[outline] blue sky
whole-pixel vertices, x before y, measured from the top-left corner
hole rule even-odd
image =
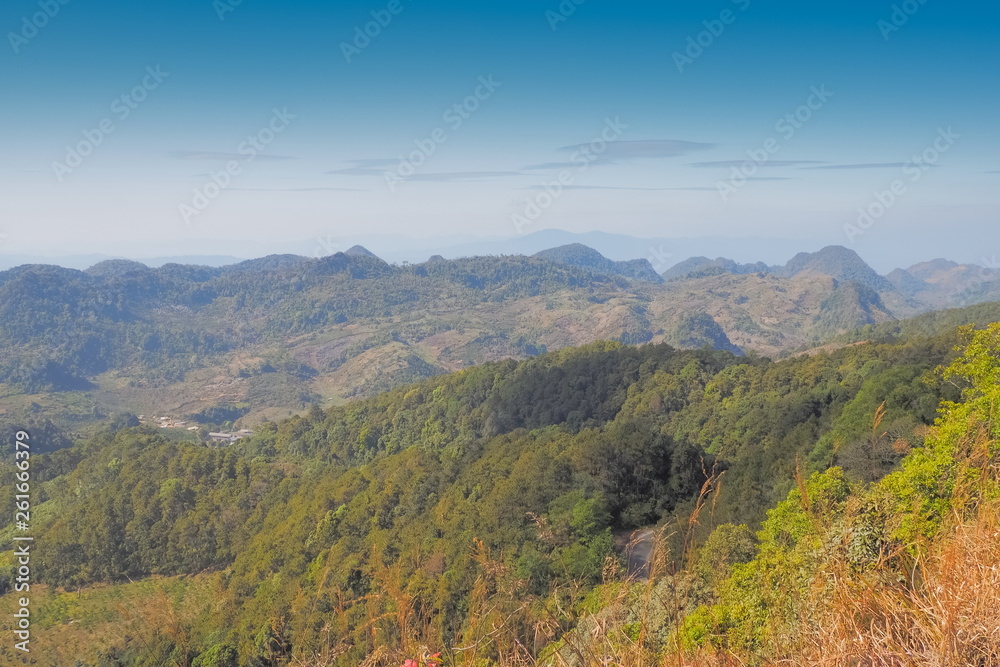
[[[538,0],[534,2],[343,1],[338,3],[187,0],[111,3],[9,0],[0,11],[0,82],[4,96],[6,140],[0,170],[0,252],[97,252],[189,238],[192,251],[223,252],[207,239],[276,240],[373,234],[511,236],[540,229],[601,230],[655,237],[750,236],[803,239],[803,247],[840,242],[875,260],[888,245],[911,244],[917,256],[932,257],[943,244],[961,256],[956,231],[969,240],[964,259],[999,253],[997,81],[1000,48],[994,34],[1000,8],[968,1],[802,3],[750,0],[687,3]]]

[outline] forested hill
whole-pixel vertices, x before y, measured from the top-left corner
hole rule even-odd
[[[544,352],[610,339],[630,344],[665,342],[684,349],[702,347],[775,356],[810,348],[863,326],[878,327],[928,306],[882,280],[850,250],[832,249],[798,257],[783,271],[715,271],[660,283],[646,261],[615,263],[586,248],[572,246],[530,256],[435,259],[419,265],[391,266],[361,248],[318,259],[282,254],[220,268],[168,264],[155,270],[135,262],[112,259],[83,272],[33,264],[0,273],[0,422],[30,419],[74,430],[111,416],[163,415],[208,425],[241,420],[241,427],[289,416],[314,404],[329,406],[490,361],[528,358]],[[964,268],[934,265],[915,274],[958,291],[970,278]],[[990,283],[979,281],[975,299],[990,296]]]
[[[82,658],[85,664],[181,664],[202,655],[202,664],[269,666],[316,659],[318,664],[356,665],[372,655],[397,656],[407,646],[453,646],[484,641],[499,627],[521,641],[540,623],[548,629],[534,640],[538,650],[574,627],[586,592],[615,573],[614,534],[691,513],[701,492],[710,491],[712,503],[691,535],[697,543],[724,521],[753,525],[795,486],[796,475],[838,464],[858,483],[879,479],[911,449],[920,447],[940,399],[958,397],[954,386],[934,379],[933,369],[953,356],[955,337],[858,346],[776,362],[706,350],[682,351],[663,345],[633,347],[607,342],[545,354],[523,362],[495,362],[394,390],[371,399],[262,426],[254,437],[221,450],[173,442],[147,427],[106,431],[85,444],[34,460],[37,576],[47,585],[82,591],[84,605],[48,587],[38,594],[38,618],[54,665]],[[520,619],[510,628],[501,622],[509,614]],[[871,426],[877,414],[881,425],[874,440]],[[206,662],[227,655],[232,662]]]

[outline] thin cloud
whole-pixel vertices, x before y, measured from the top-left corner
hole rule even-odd
[[[349,192],[362,192],[368,190],[356,188],[318,187],[306,187],[304,188],[228,188],[229,190],[253,192],[305,192],[326,191]]]
[[[380,169],[357,166],[348,168],[328,171],[325,173],[333,175],[360,175],[364,176],[375,175],[381,175],[384,170]]]
[[[753,161],[749,160],[727,160],[725,161],[716,161],[689,163],[688,166],[696,168],[722,168],[739,167]],[[822,161],[804,160],[788,160],[786,161],[769,161],[757,164],[761,167],[789,167],[810,164],[822,164]]]
[[[491,178],[501,178],[524,175],[520,172],[516,171],[487,171],[475,172],[471,171],[469,172],[433,173],[423,174],[417,174],[401,179],[405,181],[440,182],[450,182]]]
[[[546,171],[562,169],[577,168],[581,167],[580,163],[566,162],[551,162],[549,163],[544,163],[524,166],[521,170],[530,171]],[[598,161],[593,162],[597,163]]]
[[[657,159],[677,157],[697,151],[712,149],[716,144],[678,140],[638,140],[632,141],[616,140],[605,143],[602,150],[598,150],[591,144],[579,144],[561,147],[557,151],[578,153],[585,157],[588,165],[607,165],[637,159]],[[578,161],[562,161],[528,165],[521,169],[527,171],[547,171],[580,168],[583,163]]]
[[[365,176],[376,175],[382,175],[386,167],[398,164],[398,160],[388,159],[356,159],[347,161],[354,166],[325,172],[328,174],[341,175],[361,175]]]
[[[851,170],[874,169],[879,169],[902,168],[906,166],[906,163],[900,162],[893,162],[891,163],[865,163],[851,164],[829,165],[810,167],[803,167],[803,169],[836,170]]]
[[[395,159],[386,159],[381,158],[377,159],[358,159],[347,161],[357,166],[374,168],[388,166],[399,163],[399,160]]]
[[[388,170],[395,177],[404,182],[414,181],[421,182],[452,182],[493,178],[500,178],[523,175],[519,171],[478,171],[434,173],[417,173],[404,178],[386,168],[393,167],[399,164],[399,160],[383,159],[366,159],[364,160],[351,160],[354,166],[325,172],[332,175],[375,176],[383,177]]]
[[[258,160],[286,160],[297,159],[291,156],[275,155],[260,153],[254,156],[238,153],[199,151],[173,151],[168,154],[175,159],[188,160],[210,160],[214,161],[229,160],[234,160],[238,161],[251,159]]]
[[[667,191],[677,189],[675,188],[658,188],[636,187],[612,186],[576,185],[567,185],[562,187],[565,190],[615,190],[638,191]],[[531,186],[527,186],[521,189],[534,190],[545,190],[548,186],[536,185]]]
[[[716,144],[678,140],[618,140],[605,143],[605,148],[600,154],[600,158],[606,160],[622,159],[621,160],[677,157],[701,150],[707,150],[713,148]],[[558,150],[565,152],[583,152],[596,153],[591,143],[566,146]]]

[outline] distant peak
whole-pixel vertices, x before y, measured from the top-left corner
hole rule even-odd
[[[949,271],[958,267],[960,265],[953,261],[941,258],[935,259],[915,264],[907,269],[907,272],[911,274],[918,279],[925,280],[932,278],[939,273]]]
[[[85,272],[92,276],[121,276],[129,274],[142,273],[147,273],[151,271],[148,266],[142,263],[136,261],[125,259],[108,259],[100,262],[87,269]]]
[[[877,291],[882,291],[893,288],[891,283],[868,265],[855,251],[839,245],[831,245],[813,253],[804,252],[798,254],[787,263],[783,271],[786,276],[791,277],[804,273],[826,274],[842,282],[855,281]]]
[[[576,266],[609,275],[616,275],[652,283],[660,283],[664,281],[645,258],[626,261],[614,261],[606,257],[596,250],[580,243],[571,243],[539,252],[533,256],[565,265]]]
[[[754,264],[740,264],[728,258],[720,257],[713,260],[703,256],[696,256],[680,262],[669,269],[662,274],[663,278],[668,281],[680,279],[705,277],[714,275],[725,274],[743,275],[762,272],[767,273],[771,272],[771,268],[762,262],[758,262]]]
[[[551,258],[556,256],[565,257],[575,257],[601,259],[607,259],[598,251],[588,246],[581,243],[571,243],[538,252],[535,256],[546,258]]]
[[[364,247],[360,245],[355,245],[350,248],[346,250],[344,254],[355,257],[377,257],[376,255]]]

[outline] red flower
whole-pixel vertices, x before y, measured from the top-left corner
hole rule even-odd
[[[426,663],[421,663],[415,660],[410,659],[406,659],[401,667],[432,667],[437,664],[443,662],[440,657],[441,653],[439,652],[425,657]]]

